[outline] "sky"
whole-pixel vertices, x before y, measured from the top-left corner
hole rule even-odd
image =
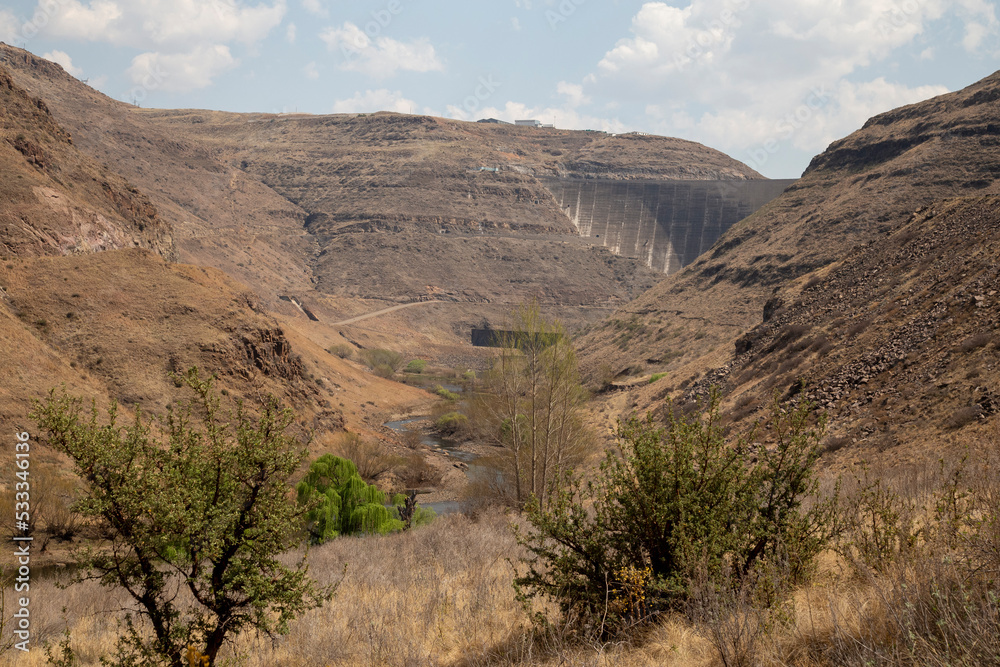
[[[219,109],[226,111],[329,114],[386,110],[461,119],[537,119],[561,128],[643,132],[691,139],[723,151],[772,178],[798,178],[812,157],[877,113],[963,88],[996,71],[1000,59],[1000,26],[997,3],[987,0],[683,0],[664,2],[617,0],[351,0],[0,0],[0,40],[46,57],[110,97],[146,107]]]

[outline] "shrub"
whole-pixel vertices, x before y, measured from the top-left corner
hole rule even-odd
[[[826,541],[831,505],[822,503],[807,511],[801,503],[816,490],[814,471],[822,428],[810,428],[808,404],[788,412],[774,401],[768,434],[777,440],[770,448],[756,441],[756,432],[730,445],[724,441],[718,413],[719,394],[713,392],[706,415],[672,416],[666,429],[633,419],[619,427],[620,455],[609,451],[597,480],[585,486],[575,475],[564,473],[550,493],[548,509],[542,510],[535,501],[526,508],[531,532],[518,532],[519,543],[528,549],[527,572],[514,580],[524,596],[544,595],[556,601],[564,621],[593,636],[616,635],[645,618],[682,605],[692,594],[691,582],[696,578],[706,585],[723,590],[753,586],[754,599],[766,605],[778,601],[787,588],[805,573]],[[631,568],[651,571],[642,578],[642,609],[621,603],[635,597],[636,576]],[[782,577],[766,576],[778,562],[783,565]]]
[[[339,344],[331,347],[328,351],[332,354],[342,359],[351,359],[354,355],[354,348],[348,344]]]
[[[376,375],[383,378],[390,379],[394,377],[395,373],[395,369],[391,366],[387,364],[381,364],[372,368],[372,372]]]
[[[864,318],[849,327],[847,331],[847,337],[852,338],[865,332],[871,325],[874,321],[874,318]]]
[[[446,400],[452,402],[456,401],[460,398],[459,394],[450,391],[439,385],[435,388],[435,393]]]
[[[960,344],[960,348],[963,352],[967,353],[979,348],[984,347],[990,343],[992,339],[992,335],[986,332],[981,332],[965,340]]]
[[[336,454],[353,462],[361,478],[369,482],[381,475],[393,469],[398,463],[398,458],[385,453],[378,443],[363,439],[357,433],[344,433],[339,436],[334,448]]]
[[[402,485],[407,488],[416,488],[422,486],[436,486],[441,482],[443,475],[441,471],[430,465],[420,453],[414,452],[405,459],[396,472]]]
[[[427,361],[419,359],[414,359],[408,363],[405,369],[405,372],[415,374],[421,374],[425,369],[427,365]]]
[[[389,368],[393,374],[398,371],[402,366],[404,358],[400,353],[384,349],[368,349],[360,351],[360,356],[362,360],[368,367],[377,372],[380,368],[385,367]]]
[[[977,405],[973,405],[960,408],[954,411],[947,419],[945,424],[948,429],[958,429],[975,421],[983,414],[983,410],[981,406]]]
[[[649,384],[652,384],[669,375],[670,374],[666,372],[661,372],[663,373],[658,373],[654,374],[650,377]]]
[[[435,427],[441,432],[449,435],[453,435],[465,427],[468,422],[468,418],[463,414],[456,412],[449,412],[438,419],[435,423]]]

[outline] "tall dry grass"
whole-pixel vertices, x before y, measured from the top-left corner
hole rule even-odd
[[[476,521],[459,515],[443,516],[426,528],[389,536],[338,539],[309,551],[310,573],[322,583],[341,582],[334,601],[294,622],[288,635],[274,639],[244,634],[227,650],[223,664],[244,667],[394,666],[513,667],[708,665],[832,667],[842,665],[1000,665],[1000,437],[989,454],[947,464],[873,471],[843,485],[845,522],[836,549],[823,555],[818,574],[783,604],[765,610],[754,604],[752,595],[706,597],[699,612],[661,618],[628,641],[590,646],[554,627],[546,631],[534,628],[510,585],[520,553],[504,514],[486,511]],[[131,602],[122,594],[85,583],[61,591],[48,580],[32,584],[34,641],[57,643],[68,626],[80,666],[96,665],[111,652],[119,634],[115,620]],[[888,503],[895,524],[874,561],[856,546],[871,543],[873,523],[857,520],[880,502]],[[36,649],[26,655],[15,652],[0,657],[0,665],[32,667],[46,664],[44,653]],[[869,493],[876,482],[881,493]]]

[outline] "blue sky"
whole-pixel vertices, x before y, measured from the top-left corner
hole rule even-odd
[[[56,61],[109,96],[149,107],[321,113],[390,110],[471,120],[536,118],[566,128],[648,132],[692,139],[727,152],[770,177],[796,177],[832,141],[855,130],[876,113],[964,87],[996,71],[1000,57],[1000,25],[996,3],[985,0],[684,0],[665,2],[618,0],[498,0],[477,4],[447,0],[5,0],[0,7],[0,39]]]

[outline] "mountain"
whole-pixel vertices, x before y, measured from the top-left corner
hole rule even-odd
[[[77,149],[69,132],[57,123],[45,102],[31,95],[15,83],[7,70],[0,66],[0,201],[4,202],[0,215],[0,257],[60,254],[135,247],[148,248],[167,258],[175,253],[169,225],[161,220],[151,202],[130,183]]]
[[[549,312],[575,329],[623,305],[711,245],[717,236],[776,194],[784,185],[756,190],[729,188],[691,222],[643,214],[633,221],[633,212],[651,208],[643,185],[694,184],[682,192],[700,192],[727,184],[769,183],[752,169],[713,149],[679,139],[464,122],[388,113],[319,116],[147,110],[112,100],[67,75],[59,66],[17,48],[0,45],[0,60],[20,86],[45,99],[57,121],[71,132],[80,149],[124,175],[148,196],[172,231],[179,261],[218,268],[249,286],[268,310],[324,345],[350,340],[365,345],[394,346],[421,356],[476,359],[467,348],[469,329],[485,322],[500,323],[511,305],[535,296]],[[602,224],[619,231],[582,239],[576,214],[553,193],[575,183],[595,183],[603,201],[617,197],[615,183],[631,184],[623,206],[611,206]],[[433,304],[380,317],[376,326],[338,324],[396,304]],[[652,209],[671,210],[668,193]],[[295,303],[312,312],[312,322]]]
[[[710,384],[722,387],[730,399],[729,420],[743,428],[760,415],[775,391],[783,397],[810,400],[829,413],[831,426],[826,448],[848,462],[875,452],[898,463],[939,456],[953,442],[986,441],[986,422],[1000,410],[1000,227],[1000,196],[990,195],[944,200],[920,209],[894,232],[855,249],[842,260],[782,288],[769,302],[769,319],[737,341],[737,357],[685,391],[683,403],[705,394]]]
[[[369,428],[364,421],[374,409],[365,403],[380,396],[380,410],[404,409],[427,400],[421,393],[375,377],[336,358],[275,320],[250,288],[216,269],[176,263],[175,231],[150,198],[128,180],[88,155],[52,114],[47,103],[21,87],[4,67],[0,67],[0,372],[7,380],[0,388],[0,427],[32,430],[27,417],[34,399],[43,398],[51,388],[65,385],[70,392],[90,396],[103,405],[114,399],[128,410],[138,407],[157,415],[182,395],[168,375],[194,365],[220,376],[220,384],[231,396],[255,399],[268,392],[280,397],[327,440],[347,424],[356,430]]]
[[[763,321],[767,300],[787,282],[842,260],[854,248],[884,238],[906,224],[915,210],[943,199],[1000,193],[1000,104],[1000,74],[996,74],[961,91],[875,116],[859,131],[835,143],[813,161],[803,177],[774,200],[724,234],[712,249],[679,273],[663,281],[585,335],[580,343],[592,382],[671,370],[677,383],[695,380],[705,370],[727,363],[732,354],[734,340]]]

